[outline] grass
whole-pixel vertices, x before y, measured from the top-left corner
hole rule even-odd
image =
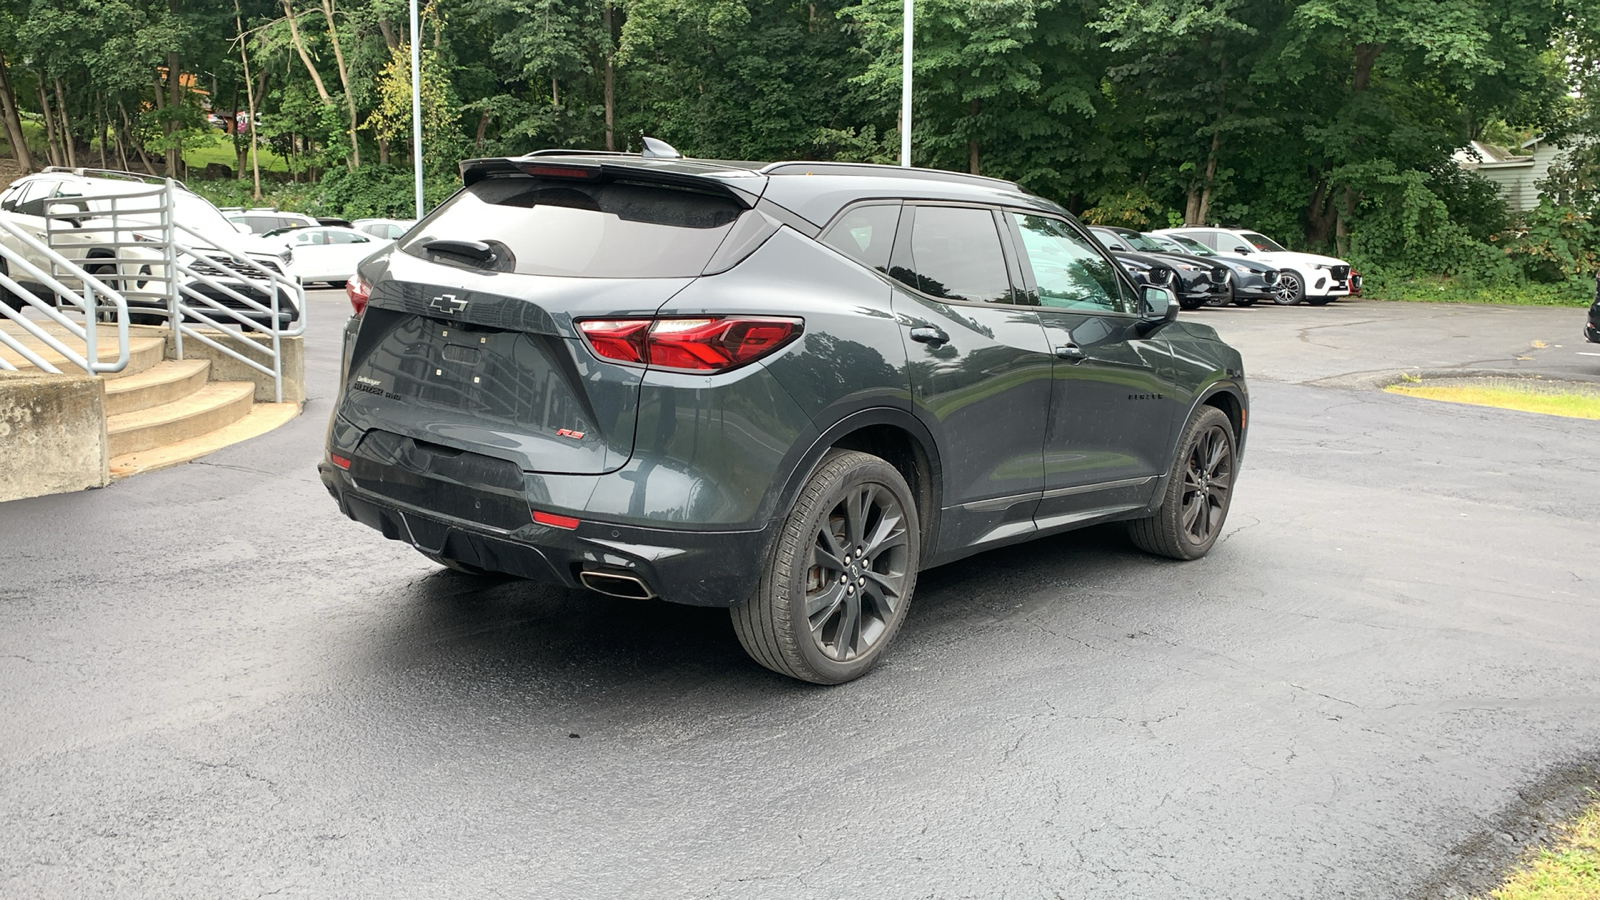
[[[184,163],[189,167],[192,178],[208,164],[219,163],[233,169],[238,163],[231,136],[217,131],[212,139],[216,142],[200,146],[185,146]],[[287,172],[289,168],[284,160],[265,146],[264,141],[258,149],[260,167],[263,173],[270,171]],[[250,171],[248,146],[246,142],[245,173]],[[248,141],[248,134],[243,137]]]
[[[1412,276],[1408,277],[1371,277],[1362,295],[1367,298],[1399,301],[1537,306],[1587,306],[1594,298],[1594,282],[1592,278],[1575,278],[1555,283],[1529,282],[1498,284],[1441,276]]]
[[[1561,834],[1555,847],[1542,849],[1506,880],[1503,885],[1489,894],[1490,900],[1595,900],[1600,897],[1600,801],[1591,804],[1577,820],[1559,827]]]
[[[1591,389],[1586,386],[1553,384],[1530,379],[1506,379],[1451,380],[1442,384],[1410,380],[1385,388],[1391,393],[1431,400],[1492,407],[1573,418],[1600,419],[1600,388]]]

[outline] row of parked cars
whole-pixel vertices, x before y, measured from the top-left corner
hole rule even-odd
[[[270,317],[229,296],[235,292],[265,305],[271,299],[261,283],[265,272],[304,283],[323,282],[342,288],[361,260],[392,243],[412,223],[396,219],[326,220],[275,210],[233,210],[226,213],[179,183],[172,196],[171,218],[182,230],[178,239],[206,258],[192,267],[212,282],[190,278],[183,287],[258,321]],[[116,170],[52,167],[17,180],[0,192],[0,220],[39,243],[50,245],[95,275],[132,294],[146,293],[131,303],[135,308],[162,306],[151,283],[159,279],[165,264],[161,251],[139,245],[155,242],[161,216],[151,190],[166,183],[160,178]],[[0,244],[46,274],[53,268],[46,256],[7,229],[0,229]],[[47,298],[53,294],[20,265],[15,273],[1,256],[0,273],[35,295]],[[281,291],[279,319],[286,324],[299,318],[292,296]],[[0,300],[17,309],[25,304],[0,285]],[[153,313],[136,313],[137,320],[152,320]]]
[[[1170,284],[1184,309],[1227,305],[1250,306],[1263,299],[1288,306],[1299,304],[1324,305],[1340,297],[1360,293],[1361,278],[1346,262],[1332,257],[1287,250],[1268,237],[1252,230],[1218,227],[1181,227],[1143,233],[1127,228],[1095,226],[1089,230],[1135,278],[1148,283]]]

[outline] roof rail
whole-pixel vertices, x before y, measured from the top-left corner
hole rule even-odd
[[[81,167],[50,166],[40,170],[45,173],[68,173],[82,177],[98,177],[134,181],[155,185],[164,184],[166,179],[152,174],[143,174],[126,171]],[[181,182],[174,179],[176,184],[187,187]]]
[[[531,151],[524,155],[530,157],[562,155],[603,156],[636,156],[638,155],[619,151],[582,150],[578,149],[551,148]]]
[[[979,184],[991,186],[997,185],[1021,190],[1015,182],[985,176],[935,169],[905,167],[871,163],[785,161],[770,164],[758,170],[761,174],[772,175],[805,174],[871,174],[884,177],[927,179],[958,183]]]

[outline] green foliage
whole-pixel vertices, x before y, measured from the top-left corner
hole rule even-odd
[[[339,168],[329,170],[323,177],[313,201],[314,214],[335,215],[350,219],[370,217],[390,217],[409,218],[415,215],[414,178],[411,170],[379,165],[366,165],[354,171]],[[437,207],[459,187],[459,178],[453,174],[429,173],[424,180],[424,205],[427,211]]]

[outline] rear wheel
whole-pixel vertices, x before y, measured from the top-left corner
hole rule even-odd
[[[1236,471],[1236,442],[1231,422],[1222,410],[1204,405],[1185,427],[1178,455],[1169,474],[1161,505],[1155,514],[1129,523],[1129,535],[1137,546],[1148,552],[1181,560],[1192,560],[1205,555],[1214,544],[1224,524],[1231,502]]]
[[[899,472],[882,459],[861,452],[836,450],[828,452],[807,482],[781,530],[755,593],[729,611],[741,644],[755,661],[778,673],[817,684],[838,684],[861,676],[878,663],[904,621],[915,584],[920,557],[919,521],[911,492]]]

